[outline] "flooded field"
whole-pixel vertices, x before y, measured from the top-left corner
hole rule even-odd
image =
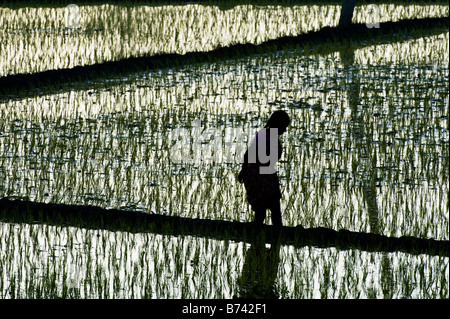
[[[233,242],[186,236],[175,237],[152,234],[137,234],[103,231],[90,231],[78,228],[6,223],[0,227],[2,255],[0,266],[3,270],[0,285],[3,298],[232,298],[240,297],[259,298],[424,298],[448,298],[448,257],[406,254],[401,252],[391,253],[373,253],[357,250],[340,250],[332,248],[277,246],[266,246],[256,243]]]
[[[449,143],[449,31],[445,29],[386,36],[385,43],[348,46],[337,43],[324,43],[321,49],[300,48],[124,75],[123,84],[95,87],[0,102],[0,196],[34,201],[95,206],[183,217],[246,222],[254,218],[237,178],[243,154],[257,130],[264,126],[272,111],[284,109],[293,119],[282,139],[284,152],[278,167],[281,185],[283,223],[288,226],[321,227],[396,236],[410,236],[448,241]],[[310,247],[303,248],[182,236],[89,230],[72,227],[0,222],[0,298],[229,298],[238,297],[313,298],[448,298],[449,266],[448,257]],[[227,11],[213,6],[190,5],[186,6],[125,7],[105,6],[83,7],[82,24],[95,31],[62,37],[57,31],[41,34],[41,30],[64,27],[50,23],[52,15],[63,15],[64,9],[0,9],[7,30],[26,30],[22,40],[2,42],[2,52],[46,52],[40,59],[31,54],[1,55],[2,75],[69,67],[136,55],[207,50],[238,42],[257,43],[284,35],[293,35],[337,24],[341,6],[314,6],[270,7],[237,6]],[[390,9],[380,5],[382,12],[389,12],[388,22],[413,17],[448,16],[448,6],[397,6]],[[116,18],[123,24],[110,29],[111,22],[100,24],[102,13],[112,17],[136,16],[134,21]],[[138,22],[148,15],[175,22],[168,24],[151,18],[159,27]],[[356,21],[363,22],[362,7],[357,7]],[[25,21],[33,14],[40,18],[31,24]],[[115,45],[124,34],[128,36],[120,47]],[[177,38],[164,36],[178,29]],[[315,18],[300,19],[307,12]],[[212,24],[208,29],[202,19]]]
[[[341,4],[327,5],[311,5],[307,2],[302,5],[242,5],[238,3],[228,8],[214,5],[191,4],[176,6],[171,5],[145,6],[115,5],[82,5],[74,7],[37,8],[33,7],[15,8],[0,8],[0,24],[2,28],[0,35],[0,77],[10,74],[39,72],[51,69],[71,68],[75,66],[98,63],[135,56],[202,51],[208,51],[218,47],[231,45],[237,43],[258,43],[283,36],[294,35],[319,30],[326,26],[338,26]],[[432,5],[410,4],[406,2],[402,4],[379,4],[379,22],[394,21],[401,19],[448,16],[448,4],[437,3]],[[371,14],[367,4],[356,6],[354,23],[366,23]]]

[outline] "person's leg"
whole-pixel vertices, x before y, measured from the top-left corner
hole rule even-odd
[[[282,220],[280,204],[280,200],[278,199],[275,200],[270,203],[270,204],[269,208],[271,212],[271,218],[273,226],[277,227],[281,227],[282,225]]]
[[[266,217],[266,209],[258,209],[256,210],[255,211],[255,216],[254,223],[258,225],[262,225],[263,224]]]

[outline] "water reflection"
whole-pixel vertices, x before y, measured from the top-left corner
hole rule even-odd
[[[276,299],[280,298],[279,290],[275,283],[276,281],[280,259],[280,238],[276,235],[270,241],[270,249],[266,245],[266,241],[263,234],[261,233],[253,238],[250,247],[246,250],[245,261],[242,270],[242,274],[238,280],[239,290],[239,295],[234,297],[245,298],[257,298]]]
[[[360,173],[361,183],[361,188],[363,195],[363,200],[367,203],[370,229],[372,233],[379,233],[379,215],[376,197],[377,165],[376,151],[373,147],[373,132],[370,132],[371,125],[365,121],[366,112],[363,107],[358,108],[360,101],[360,84],[358,64],[354,64],[355,50],[351,46],[340,49],[340,56],[347,79],[348,87],[347,95],[351,114],[350,117],[351,123],[349,129],[354,140],[356,155],[353,159],[352,167]]]

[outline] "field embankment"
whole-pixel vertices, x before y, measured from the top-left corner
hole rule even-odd
[[[199,236],[222,240],[229,239],[237,241],[251,241],[256,234],[265,234],[267,242],[273,242],[274,236],[278,236],[282,244],[301,247],[309,245],[320,247],[335,247],[341,249],[359,249],[369,251],[383,251],[388,252],[401,251],[416,255],[423,254],[449,256],[449,241],[419,238],[409,236],[393,237],[370,233],[353,232],[343,229],[338,231],[322,227],[312,228],[305,228],[300,225],[296,227],[289,227],[283,226],[278,233],[272,226],[256,227],[250,223],[232,221],[197,219],[146,213],[137,211],[125,211],[114,209],[105,209],[98,207],[44,203],[40,203],[2,198],[0,202],[0,220],[16,223],[44,223],[52,225],[72,226],[90,229],[103,229],[112,231],[147,232],[178,236],[182,235]]]

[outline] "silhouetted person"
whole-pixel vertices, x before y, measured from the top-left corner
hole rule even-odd
[[[269,119],[265,127],[258,132],[252,142],[245,154],[242,168],[238,176],[239,182],[244,184],[247,194],[247,199],[255,214],[254,224],[262,225],[266,216],[266,210],[270,208],[272,223],[275,227],[282,227],[282,221],[280,203],[281,194],[279,180],[275,168],[276,162],[280,159],[282,151],[281,145],[278,136],[285,132],[290,122],[290,118],[286,112],[280,110],[274,112]]]

